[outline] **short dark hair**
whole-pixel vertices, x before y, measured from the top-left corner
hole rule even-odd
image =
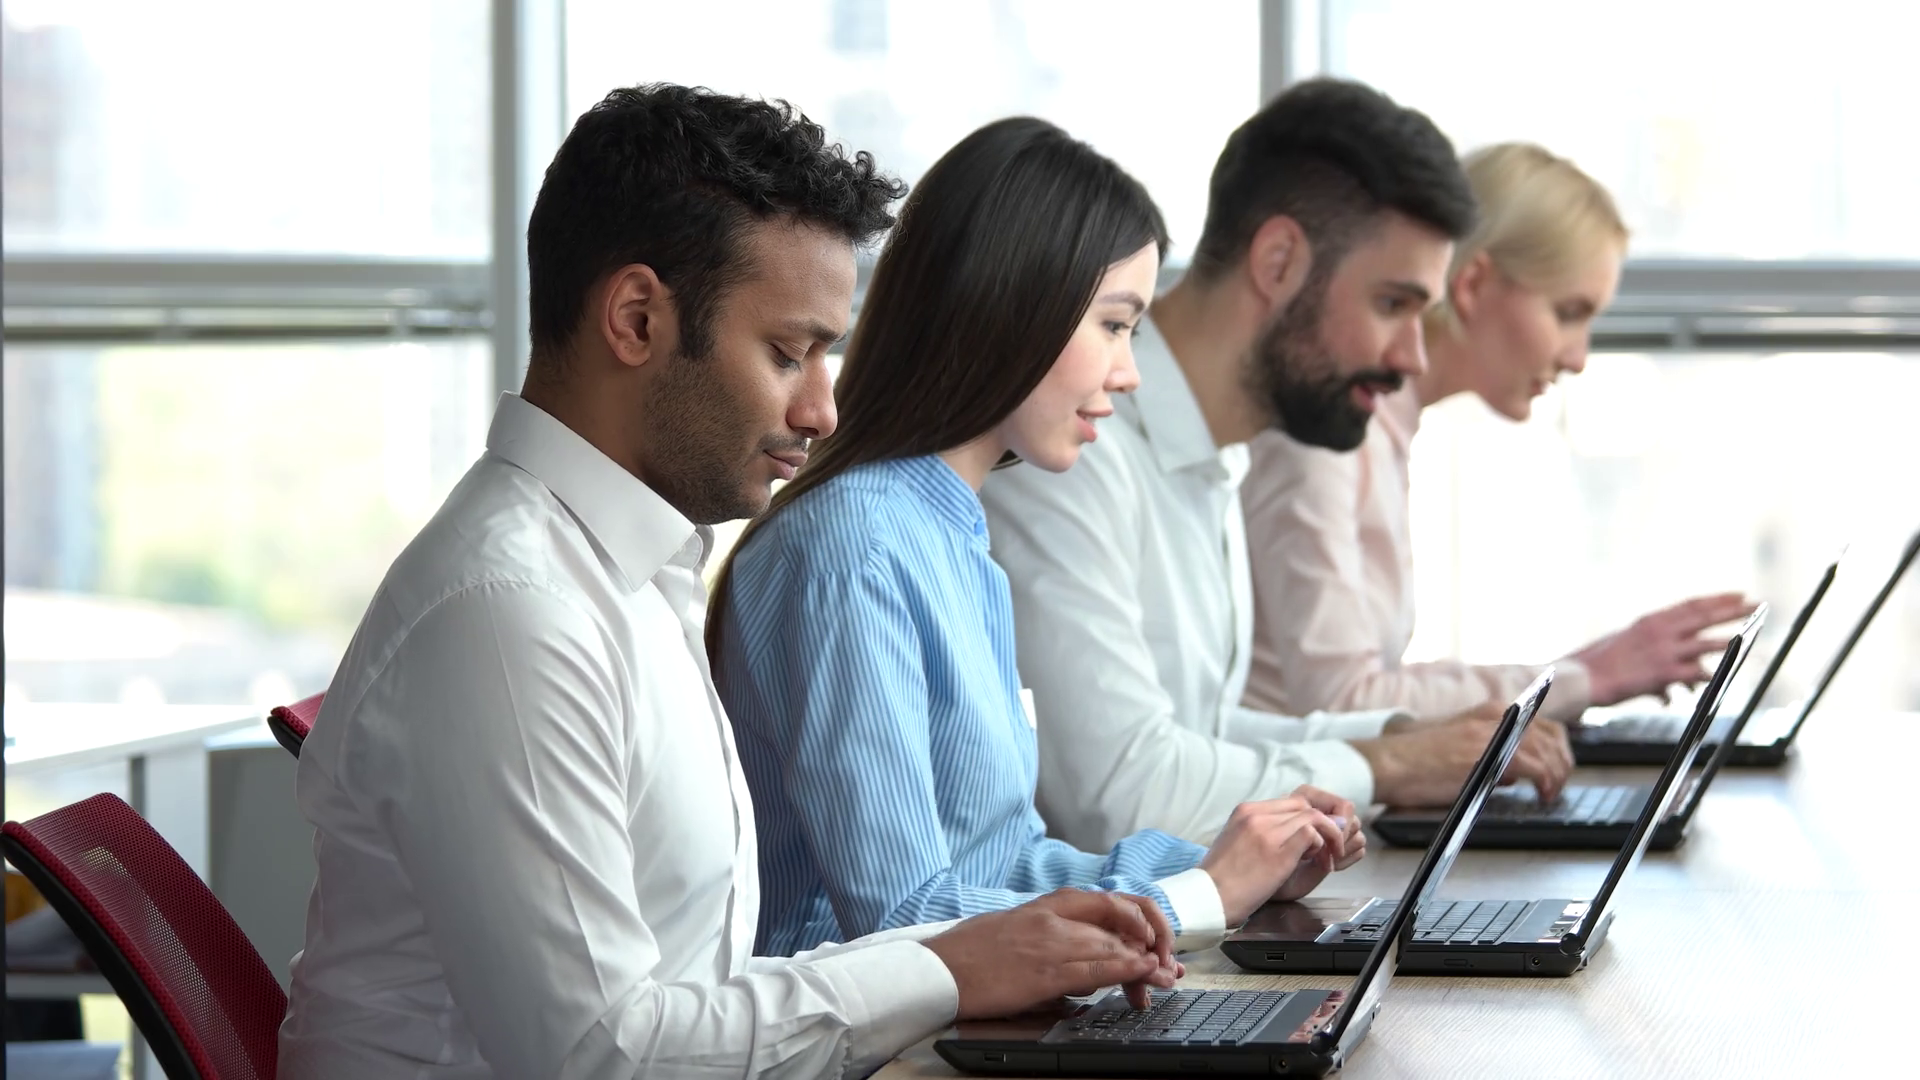
[[[1230,136],[1212,172],[1206,221],[1192,260],[1192,271],[1204,281],[1216,278],[1242,259],[1256,231],[1269,219],[1283,214],[1298,221],[1315,251],[1317,271],[1324,256],[1336,261],[1382,210],[1396,210],[1457,240],[1469,234],[1476,220],[1476,202],[1451,143],[1429,118],[1360,83],[1321,77],[1300,83],[1279,94]]]
[[[889,206],[906,192],[903,183],[878,172],[870,153],[849,156],[815,124],[783,101],[754,100],[671,84],[655,83],[614,90],[580,117],[548,167],[527,230],[531,342],[535,357],[560,358],[580,322],[588,293],[607,273],[629,264],[645,263],[673,290],[684,352],[697,357],[707,354],[716,301],[739,277],[744,252],[738,234],[752,221],[787,217],[837,231],[856,244],[868,243],[894,223]]]

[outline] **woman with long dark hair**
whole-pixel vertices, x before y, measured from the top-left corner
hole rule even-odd
[[[1127,836],[1108,853],[1087,853],[1048,839],[1033,800],[1037,777],[1036,719],[1022,701],[1007,580],[992,560],[978,490],[992,468],[1015,461],[1058,472],[1072,465],[1116,394],[1138,384],[1129,346],[1168,243],[1162,218],[1143,188],[1111,161],[1044,121],[1018,117],[983,126],[940,158],[912,193],[876,266],[837,384],[838,427],[742,537],[715,587],[708,644],[758,812],[764,901],[757,950],[782,955],[848,936],[1001,909],[1062,885],[1120,889],[1153,897],[1173,920],[1183,948],[1199,945],[1273,896],[1299,897],[1364,851],[1352,805],[1315,790],[1241,807],[1210,851],[1155,831]]]

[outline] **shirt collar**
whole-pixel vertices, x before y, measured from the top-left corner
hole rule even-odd
[[[903,484],[946,521],[984,548],[988,540],[987,524],[983,508],[977,493],[938,455],[925,456],[895,460],[887,463],[900,478]]]
[[[630,588],[635,590],[670,562],[685,560],[692,540],[700,539],[702,550],[694,562],[704,562],[706,529],[699,530],[652,489],[551,414],[510,392],[502,393],[487,439],[487,450],[531,475],[547,487],[607,554]]]
[[[1172,472],[1218,461],[1219,451],[1184,374],[1150,315],[1142,317],[1132,346],[1141,386],[1130,395],[1138,423],[1163,471]]]

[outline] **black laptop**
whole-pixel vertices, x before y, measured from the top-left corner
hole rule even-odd
[[[1177,1076],[1198,1073],[1247,1076],[1322,1076],[1340,1067],[1367,1034],[1413,931],[1412,914],[1429,902],[1436,885],[1450,868],[1483,801],[1505,770],[1552,677],[1550,671],[1542,675],[1507,713],[1423,858],[1398,905],[1383,918],[1348,990],[1158,990],[1149,1009],[1134,1009],[1117,990],[1095,1001],[1010,1019],[959,1023],[951,1034],[934,1042],[937,1053],[962,1072],[991,1075]]]
[[[1722,717],[1708,737],[1710,747],[1737,723],[1745,725],[1727,764],[1734,766],[1778,767],[1786,762],[1802,726],[1851,652],[1920,553],[1920,532],[1915,533],[1879,590],[1816,681],[1815,688],[1797,711],[1779,710],[1756,716],[1756,711],[1785,658],[1836,575],[1837,565],[1829,566],[1811,598],[1799,614],[1738,718]],[[1599,723],[1578,725],[1569,734],[1577,765],[1616,765],[1657,764],[1669,757],[1674,734],[1684,726],[1684,718],[1678,715],[1621,716]]]
[[[1400,957],[1400,974],[1531,976],[1567,976],[1583,968],[1604,942],[1612,920],[1609,902],[1648,849],[1655,825],[1670,807],[1682,777],[1703,750],[1715,714],[1703,706],[1713,687],[1711,681],[1625,842],[1596,893],[1589,899],[1429,900],[1417,912],[1412,940]],[[1264,906],[1222,945],[1223,952],[1244,970],[1279,973],[1319,973],[1352,970],[1372,947],[1385,920],[1398,906],[1392,899],[1312,899]],[[1730,642],[1715,672],[1716,680],[1731,670],[1740,643]]]
[[[1626,845],[1653,792],[1653,785],[1567,785],[1553,803],[1543,803],[1530,784],[1521,783],[1493,791],[1469,836],[1469,847],[1618,849]],[[1736,726],[1679,791],[1678,806],[1656,822],[1651,834],[1651,850],[1666,851],[1678,846],[1708,786],[1738,741],[1741,729]],[[1728,686],[1745,660],[1768,612],[1763,603],[1736,632],[1716,671],[1699,698],[1696,710],[1715,717]],[[1394,846],[1427,846],[1433,842],[1445,814],[1436,810],[1392,808],[1373,819],[1373,831]]]

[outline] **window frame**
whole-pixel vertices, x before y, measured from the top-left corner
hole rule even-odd
[[[334,256],[158,255],[134,252],[45,255],[5,253],[4,331],[16,341],[99,341],[321,337],[489,332],[494,343],[495,391],[518,386],[527,352],[524,228],[543,168],[565,132],[565,0],[491,0],[492,251],[515,256],[462,261]],[[1594,324],[1594,349],[1676,351],[1724,348],[1758,352],[1808,348],[1889,350],[1920,343],[1920,262],[1816,261],[1747,262],[1707,259],[1629,259],[1615,305]],[[1326,0],[1260,0],[1260,83],[1262,98],[1321,70],[1326,31]],[[1162,285],[1178,277],[1178,266],[1163,271]],[[870,269],[863,265],[855,310]]]

